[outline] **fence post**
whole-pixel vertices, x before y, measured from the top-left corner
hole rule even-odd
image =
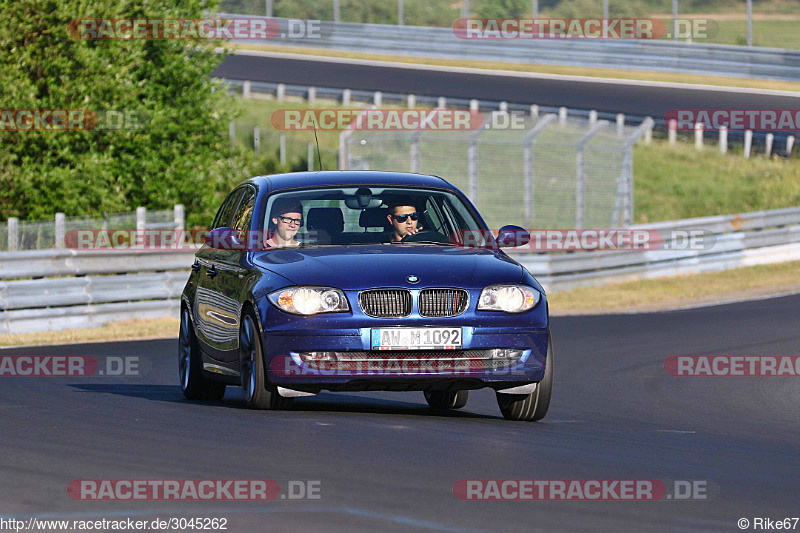
[[[445,97],[439,97],[437,101],[437,108],[441,109],[445,109],[447,105],[447,102]]]
[[[66,222],[64,213],[55,213],[55,248],[64,248],[65,242],[65,224]]]
[[[766,136],[765,155],[768,159],[771,156],[773,147],[774,139],[774,134],[770,133],[769,132]]]
[[[174,204],[174,221],[175,229],[181,231],[185,230],[185,207],[181,204]]]
[[[676,144],[677,132],[677,120],[671,119],[668,123],[668,139],[669,145],[673,146]]]
[[[314,171],[314,142],[308,142],[307,153],[307,167],[308,171]]]
[[[246,79],[243,83],[243,92],[242,96],[245,98],[249,98],[251,94],[251,81],[247,80]]]
[[[505,101],[501,101],[499,104],[499,111],[503,113],[507,113],[508,111],[508,103]]]
[[[283,102],[285,98],[285,92],[286,88],[285,84],[281,83],[279,83],[276,88],[276,100],[279,102]]]
[[[704,127],[703,123],[697,122],[694,127],[695,135],[695,148],[698,150],[702,150],[703,146],[703,139]]]
[[[726,127],[722,126],[719,131],[719,144],[721,154],[726,154],[728,149],[728,131]]]
[[[18,217],[9,217],[7,222],[8,240],[8,251],[17,251],[19,242],[19,234]]]
[[[582,137],[578,142],[576,148],[576,224],[575,229],[583,229],[584,223],[585,197],[585,147],[591,139],[605,127],[609,125],[608,121],[602,120],[593,125]]]
[[[531,118],[538,118],[540,111],[539,106],[533,103],[530,107],[530,112]]]
[[[409,155],[410,159],[410,173],[419,173],[420,162],[419,145],[421,131],[416,130],[411,133],[410,139],[410,151]]]
[[[751,152],[752,146],[753,130],[746,130],[744,138],[744,158],[749,159]]]
[[[342,106],[345,107],[349,106],[351,102],[351,90],[349,89],[344,89],[342,95]]]
[[[310,106],[314,106],[316,101],[316,87],[311,86],[308,88],[307,99],[308,103]]]
[[[633,147],[638,140],[643,137],[647,138],[648,133],[652,134],[652,129],[655,123],[651,117],[647,117],[634,131],[625,141],[624,146],[622,170],[618,182],[617,193],[611,223],[611,227],[617,227],[619,218],[620,205],[622,205],[623,219],[623,225],[630,226],[633,222]]]
[[[468,155],[468,197],[473,204],[477,207],[478,203],[478,139],[485,131],[482,127],[469,134]]]
[[[534,138],[544,130],[550,123],[554,122],[558,117],[554,114],[548,114],[538,121],[536,125],[525,134],[523,143],[524,143],[523,155],[524,163],[524,201],[526,220],[528,227],[533,226],[534,216],[534,200],[535,180],[533,150],[532,145]]]
[[[340,133],[339,138],[338,170],[347,170],[348,166],[348,160],[349,156],[348,151],[348,141],[351,135],[353,130],[347,129]]]
[[[381,107],[382,103],[382,92],[380,91],[375,91],[374,94],[373,98],[373,102],[376,107]]]
[[[589,124],[592,125],[598,122],[598,112],[595,110],[590,110],[589,115]]]
[[[566,107],[560,107],[558,111],[558,121],[560,125],[565,125],[567,121],[567,112],[568,112]]]
[[[476,99],[471,99],[470,102],[469,106],[471,112],[479,111],[479,101]]]
[[[786,143],[786,156],[790,158],[792,151],[795,141],[795,136],[790,134],[787,138]]]
[[[147,209],[144,207],[137,207],[136,212],[136,226],[137,232],[143,232],[146,228],[146,217]]]
[[[286,135],[283,133],[281,133],[279,139],[279,161],[281,165],[286,165]]]
[[[254,126],[253,134],[254,146],[254,150],[256,154],[260,154],[260,130],[259,126]]]
[[[408,109],[412,109],[416,107],[416,96],[413,94],[409,94],[407,98],[407,105]]]
[[[616,116],[616,132],[618,136],[622,136],[624,134],[625,118],[625,114],[619,112]]]

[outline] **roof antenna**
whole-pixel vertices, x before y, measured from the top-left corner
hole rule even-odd
[[[312,123],[314,128],[314,133],[317,151],[318,159],[320,170],[321,171],[323,170],[319,146],[317,135],[316,128],[315,120],[312,119]]]

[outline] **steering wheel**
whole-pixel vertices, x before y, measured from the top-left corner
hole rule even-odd
[[[399,241],[404,243],[408,242],[431,241],[444,244],[450,244],[450,240],[444,235],[436,231],[430,230],[423,230],[413,234],[407,234]]]

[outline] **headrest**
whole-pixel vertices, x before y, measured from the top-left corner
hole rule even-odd
[[[365,228],[372,228],[377,227],[384,228],[388,228],[388,222],[387,217],[389,213],[388,208],[375,207],[377,208],[369,208],[365,209],[360,213],[359,220],[359,226]]]
[[[329,207],[325,208],[312,208],[308,210],[307,217],[307,230],[323,230],[332,233],[342,233],[344,229],[344,218],[341,209],[334,207]]]

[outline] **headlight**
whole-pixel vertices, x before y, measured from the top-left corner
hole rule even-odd
[[[280,309],[289,313],[303,315],[312,315],[320,313],[339,312],[349,311],[349,306],[345,295],[341,290],[327,287],[301,287],[284,288],[268,295],[269,300]]]
[[[505,284],[486,287],[482,292],[478,303],[477,310],[494,311],[503,311],[509,313],[518,313],[526,311],[536,306],[541,298],[541,294],[536,290],[529,286],[517,284]]]

